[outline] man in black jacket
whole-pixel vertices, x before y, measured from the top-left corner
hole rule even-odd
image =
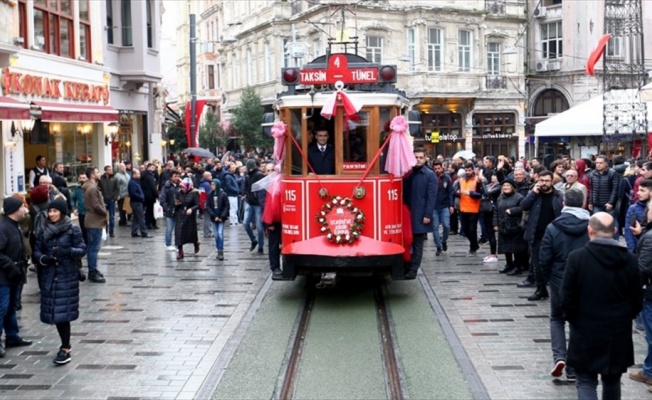
[[[530,255],[530,260],[529,273],[526,279],[516,286],[523,288],[526,287],[533,287],[538,283],[535,279],[535,268],[538,268],[539,260],[539,249],[547,226],[556,218],[560,215],[563,205],[563,195],[558,191],[553,188],[553,176],[552,172],[545,170],[538,174],[538,178],[537,182],[532,189],[521,203],[522,210],[528,212],[528,218],[525,227],[524,239],[529,243]],[[544,284],[538,291],[541,298],[548,298],[547,291]]]
[[[257,164],[253,158],[246,161],[246,167],[248,172],[245,183],[245,209],[244,224],[245,230],[251,241],[250,252],[253,252],[258,246],[258,254],[263,254],[264,242],[264,231],[262,223],[262,204],[264,200],[262,198],[265,194],[265,190],[255,191],[252,190],[252,185],[264,177]],[[258,240],[254,235],[251,226],[251,222],[255,222]]]
[[[596,169],[590,175],[591,190],[588,205],[589,210],[593,213],[602,212],[606,212],[614,217],[617,229],[614,235],[614,239],[618,240],[618,211],[616,207],[618,200],[621,176],[614,170],[609,168],[608,161],[605,156],[597,156],[595,163]]]
[[[556,378],[561,376],[565,366],[567,351],[565,329],[565,322],[559,294],[567,259],[570,252],[584,246],[589,240],[587,228],[590,215],[588,211],[582,208],[584,201],[584,196],[581,191],[573,189],[565,192],[564,197],[564,206],[560,216],[547,226],[540,248],[539,257],[539,264],[537,270],[537,282],[550,282],[550,324],[551,344],[554,366],[550,374]],[[566,371],[567,378],[572,381],[576,376],[570,367]],[[533,295],[527,300],[538,300],[537,296]]]
[[[437,249],[436,254],[438,256],[442,254],[442,250],[447,252],[447,241],[450,230],[450,217],[454,210],[454,198],[455,192],[452,181],[449,175],[445,173],[441,162],[435,161],[433,164],[433,169],[437,177],[438,184],[437,197],[433,214],[433,235],[435,243]],[[439,225],[441,224],[443,228],[442,237],[439,233]]]
[[[18,286],[25,281],[25,257],[23,237],[19,224],[28,215],[28,209],[24,207],[22,201],[14,197],[6,197],[3,203],[4,216],[0,221],[0,320],[2,324],[0,328],[0,337],[4,327],[6,339],[5,344],[6,348],[32,345],[31,341],[25,340],[19,336],[19,331],[16,313],[16,309],[18,297]],[[0,344],[0,359],[6,355],[4,349]]]
[[[159,202],[163,210],[166,223],[165,238],[165,243],[167,251],[177,251],[177,247],[172,244],[172,236],[174,232],[175,221],[174,217],[175,199],[176,194],[179,190],[179,185],[181,181],[179,170],[172,170],[170,173],[170,178],[163,186],[159,198]]]
[[[109,214],[109,224],[108,228],[110,237],[114,237],[115,217],[115,212],[116,202],[120,197],[120,188],[119,183],[113,175],[113,170],[112,166],[108,165],[104,167],[104,173],[99,180],[98,187],[103,196],[106,209]]]
[[[147,229],[159,229],[155,218],[154,217],[154,206],[158,196],[156,172],[156,167],[153,163],[149,163],[143,172],[141,178],[141,184],[145,198],[145,218]]]
[[[326,128],[317,129],[316,136],[317,142],[310,145],[308,149],[308,161],[313,168],[315,173],[319,175],[326,174],[335,174],[335,153],[332,145],[328,144],[329,134]]]
[[[613,239],[615,228],[614,220],[608,213],[600,212],[595,214],[589,219],[588,232],[590,240],[585,246],[570,253],[568,257],[560,292],[562,308],[570,327],[570,338],[568,346],[567,363],[576,373],[578,398],[583,399],[597,398],[598,374],[601,375],[603,399],[621,399],[621,376],[634,362],[634,347],[632,335],[632,321],[641,309],[643,302],[642,288],[636,257],[627,250],[626,246]]]

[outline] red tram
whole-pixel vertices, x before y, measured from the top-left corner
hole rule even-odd
[[[276,189],[282,233],[283,278],[290,281],[300,274],[320,275],[325,283],[333,282],[336,275],[365,275],[390,274],[393,279],[404,279],[403,260],[409,238],[404,238],[405,222],[410,218],[404,218],[402,174],[414,164],[404,161],[388,159],[399,150],[412,157],[412,146],[406,135],[419,131],[417,111],[408,111],[410,104],[404,93],[396,88],[396,66],[374,64],[355,54],[337,53],[320,57],[300,68],[283,68],[282,75],[287,91],[279,94],[274,105],[275,112],[264,115],[263,131],[276,137],[275,151],[280,165],[280,175]],[[317,172],[309,159],[319,141],[320,131],[328,131],[327,149],[333,153],[334,169],[325,174]],[[272,125],[278,130],[274,135]]]

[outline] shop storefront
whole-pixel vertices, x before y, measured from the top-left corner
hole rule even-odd
[[[14,104],[20,104],[21,112],[14,112],[0,111],[4,149],[2,166],[5,166],[2,176],[5,197],[13,193],[30,189],[33,182],[27,182],[28,173],[35,165],[36,156],[46,156],[48,169],[56,162],[63,162],[66,180],[73,185],[88,166],[93,165],[101,169],[110,159],[108,140],[117,129],[118,112],[110,106],[110,93],[107,73],[99,66],[93,65],[83,66],[64,60],[56,60],[52,57],[39,58],[22,54],[18,63],[1,71],[0,82],[3,97]]]
[[[472,115],[472,150],[475,154],[484,156],[489,155],[497,156],[501,155],[509,157],[512,156],[516,157],[518,153],[518,142],[516,113],[484,112],[477,112]]]
[[[424,134],[424,146],[431,157],[435,157],[440,154],[445,157],[450,157],[457,152],[464,149],[465,141],[462,124],[463,120],[461,114],[457,113],[447,113],[443,114],[426,114],[422,115],[422,127]]]

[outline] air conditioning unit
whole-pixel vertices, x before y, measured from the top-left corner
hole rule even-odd
[[[534,10],[533,15],[536,18],[544,18],[546,15],[546,8],[542,6],[539,6]]]
[[[546,61],[541,61],[536,63],[536,71],[539,72],[544,72],[548,71],[548,62]]]
[[[557,71],[561,69],[561,62],[557,61],[555,62],[549,62],[548,65],[548,71]]]

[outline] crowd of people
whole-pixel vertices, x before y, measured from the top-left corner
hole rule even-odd
[[[103,240],[115,237],[116,229],[129,228],[132,239],[151,238],[150,231],[159,229],[158,220],[166,220],[164,240],[167,250],[176,252],[177,261],[185,259],[184,245],[192,245],[195,254],[200,251],[198,219],[202,220],[201,232],[205,238],[214,238],[218,261],[224,261],[224,227],[242,225],[251,240],[249,251],[264,255],[264,238],[267,230],[272,246],[268,252],[273,275],[280,276],[280,231],[276,223],[262,224],[262,210],[266,194],[264,190],[252,191],[252,185],[274,171],[274,163],[267,158],[254,154],[245,156],[227,153],[224,157],[196,162],[184,155],[161,166],[156,162],[147,162],[134,168],[130,162],[104,166],[102,175],[96,167],[88,167],[73,187],[68,187],[63,165],[58,162],[48,169],[45,157],[39,155],[29,177],[29,204],[25,195],[18,193],[3,200],[3,217],[0,221],[0,315],[5,333],[5,346],[0,346],[0,358],[5,356],[5,348],[28,346],[33,343],[20,337],[16,311],[22,310],[21,295],[28,267],[37,273],[41,304],[40,320],[47,324],[55,325],[62,343],[53,362],[60,366],[71,361],[71,322],[79,317],[79,284],[87,279],[94,283],[105,283],[106,279],[98,268],[98,256]],[[81,267],[85,256],[88,274]]]
[[[404,180],[404,202],[410,208],[412,229],[412,259],[406,266],[406,279],[415,279],[427,235],[432,232],[437,258],[448,250],[447,241],[450,235],[459,235],[468,239],[470,256],[474,257],[484,243],[489,245],[482,262],[496,264],[499,255],[504,255],[505,263],[497,272],[512,276],[527,275],[517,286],[536,290],[527,300],[538,301],[550,298],[550,327],[552,362],[551,376],[556,380],[566,374],[566,379],[575,382],[579,399],[597,399],[598,375],[603,384],[603,399],[620,399],[620,378],[634,362],[632,324],[645,333],[648,350],[642,369],[628,373],[630,379],[652,385],[652,203],[652,162],[599,155],[591,158],[574,160],[565,155],[531,159],[487,156],[466,160],[458,158],[446,159],[442,155],[430,160],[423,149],[415,149],[416,166]],[[570,323],[570,339],[567,346],[565,324]]]

